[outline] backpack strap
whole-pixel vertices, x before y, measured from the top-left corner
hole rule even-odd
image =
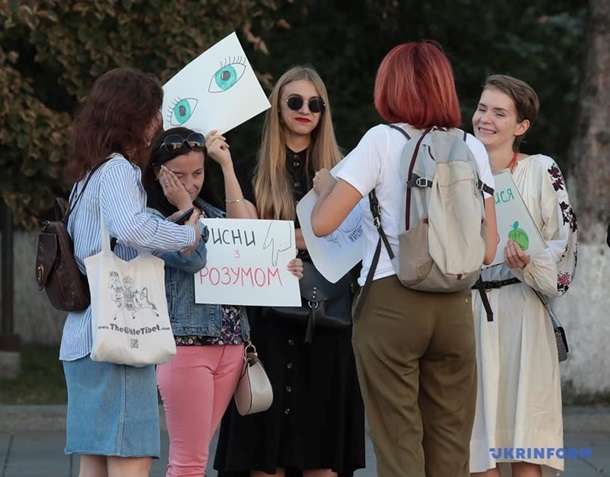
[[[493,196],[495,190],[483,182],[479,179],[478,182],[478,186],[481,191],[486,192],[491,196]]]
[[[378,231],[380,237],[380,241],[382,241],[388,253],[390,259],[393,261],[395,257],[395,255],[389,243],[389,241],[382,226],[381,219],[381,208],[377,199],[375,190],[373,189],[369,194],[369,199],[371,212],[373,216],[373,222]],[[373,264],[376,268],[377,263]]]
[[[375,188],[369,194],[370,211],[373,217],[373,222],[379,234],[379,238],[364,285],[361,289],[356,308],[353,313],[354,321],[358,318],[368,295],[373,278],[380,256],[382,243],[383,243],[391,261],[394,262],[395,256],[381,223],[381,209],[376,195]],[[411,177],[414,159],[417,155],[418,150],[424,135],[428,133],[432,128],[428,128],[421,136],[418,140],[415,152],[412,159],[409,176]],[[402,128],[394,124],[389,124],[388,126],[401,132],[406,139],[410,140],[411,136]],[[408,226],[410,198],[410,189],[407,187],[407,224]]]
[[[433,128],[429,127],[422,133],[418,139],[411,159],[407,177],[407,184],[414,180],[414,176],[413,171],[417,156],[418,156],[419,149],[424,138]],[[406,230],[409,230],[410,226],[411,193],[412,187],[407,187],[406,197],[405,220],[405,226]]]
[[[55,207],[55,211],[56,217],[58,221],[62,221],[67,230],[68,224],[68,220],[69,216],[82,196],[87,186],[95,171],[99,169],[103,165],[113,157],[108,157],[103,161],[95,165],[91,170],[89,174],[86,179],[82,189],[78,194],[74,202],[69,205],[66,211],[65,204],[56,202]],[[117,241],[117,237],[111,237],[111,250],[114,251]],[[76,194],[78,188],[76,188],[71,195]]]
[[[68,217],[71,213],[82,196],[86,188],[95,171],[112,158],[110,156],[103,161],[94,166],[91,170],[89,174],[86,179],[82,189],[78,194],[74,202],[69,205],[67,212],[65,209],[62,211],[60,205],[56,204],[55,208],[55,212],[58,220],[63,221],[67,228]],[[78,187],[77,187],[71,195],[76,194]],[[57,216],[63,212],[63,217]]]
[[[411,176],[411,180],[406,180],[406,184],[408,188],[415,187],[432,187],[433,183],[434,182],[426,178],[423,178],[418,175],[414,173]]]
[[[407,231],[410,226],[410,216],[411,194],[411,188],[415,186],[418,187],[432,187],[432,182],[427,179],[419,177],[417,174],[412,174],[421,143],[427,134],[434,129],[434,125],[424,130],[417,140],[416,146],[412,156],[408,172],[406,184],[407,185],[406,202],[405,223]],[[390,127],[399,131],[406,137],[407,141],[411,139],[411,136],[402,128],[393,124],[389,124]]]
[[[388,126],[400,132],[405,136],[407,140],[411,139],[411,136],[402,128],[394,124],[389,124]]]
[[[483,192],[487,193],[491,196],[493,196],[495,190],[486,184],[479,178],[477,184],[478,188]],[[467,143],[467,134],[469,134],[465,131],[463,131],[463,141]]]
[[[358,299],[358,303],[354,313],[354,321],[359,317],[369,291],[380,256],[382,241],[386,249],[391,260],[394,260],[395,256],[384,231],[381,224],[381,210],[374,188],[369,194],[370,209],[373,216],[373,222],[378,231],[380,237],[375,250],[367,276],[364,284],[360,291],[360,295]]]

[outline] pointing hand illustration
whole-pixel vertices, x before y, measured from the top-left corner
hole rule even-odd
[[[272,258],[272,263],[275,267],[277,265],[279,253],[293,248],[290,223],[286,221],[282,221],[280,222],[275,222],[271,223],[267,232],[263,245],[263,249],[271,248]]]

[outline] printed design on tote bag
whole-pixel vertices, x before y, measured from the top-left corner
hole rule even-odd
[[[116,271],[109,272],[109,287],[112,291],[112,300],[117,304],[117,313],[120,309],[124,309],[132,313],[132,319],[135,319],[135,313],[144,309],[150,309],[157,318],[159,317],[156,305],[150,301],[148,294],[148,288],[145,287],[140,290],[134,288],[133,280],[129,275],[122,279]],[[117,318],[115,313],[114,320]]]

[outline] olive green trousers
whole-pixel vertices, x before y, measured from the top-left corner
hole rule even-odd
[[[378,477],[469,477],[469,446],[475,410],[476,390],[476,362],[475,341],[470,290],[456,293],[429,293],[416,291],[403,287],[395,275],[373,281],[361,314],[353,325],[353,344],[360,384],[376,456]]]

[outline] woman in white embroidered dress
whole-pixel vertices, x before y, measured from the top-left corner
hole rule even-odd
[[[507,474],[510,465],[513,477],[552,476],[563,470],[563,460],[554,455],[547,458],[547,449],[563,448],[562,406],[559,367],[556,345],[551,321],[535,291],[547,297],[558,297],[566,292],[572,281],[576,264],[577,222],[568,198],[565,181],[559,168],[553,159],[541,154],[528,155],[519,152],[520,143],[534,121],[539,107],[537,95],[530,86],[520,80],[505,75],[493,75],[486,80],[480,100],[472,119],[475,136],[486,146],[493,173],[509,168],[523,199],[548,246],[544,251],[528,254],[516,242],[510,239],[504,250],[504,264],[483,269],[482,276],[493,313],[493,321],[489,322],[479,291],[473,290],[473,300],[477,346],[478,385],[476,414],[471,443],[470,470],[475,477],[496,477]],[[545,458],[538,458],[534,450],[543,448]]]

